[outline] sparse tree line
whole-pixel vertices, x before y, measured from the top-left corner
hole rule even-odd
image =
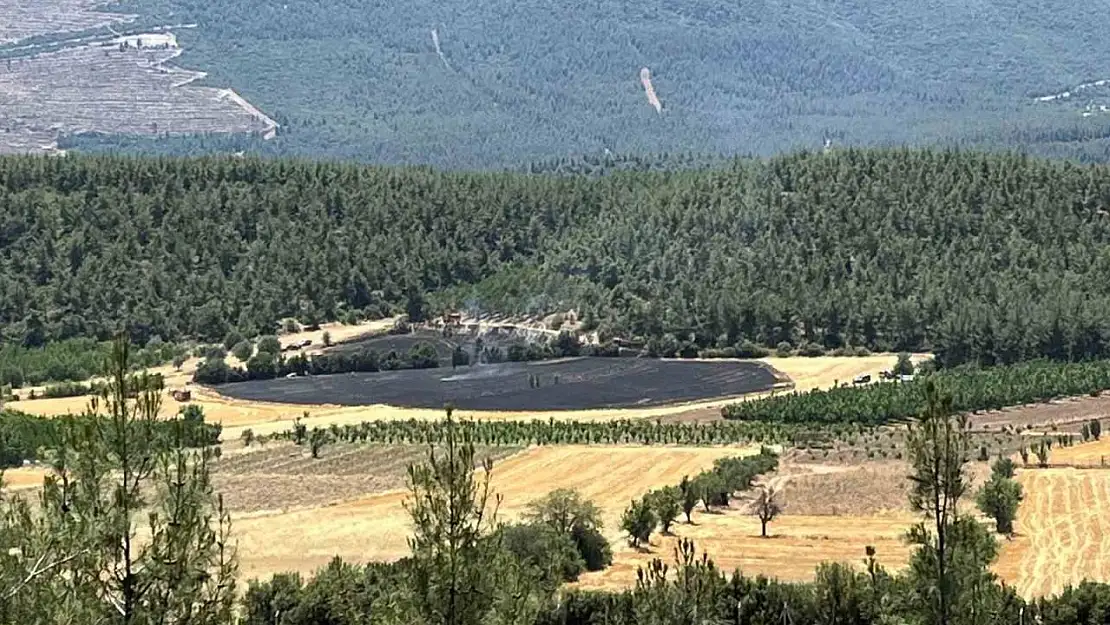
[[[951,409],[957,412],[988,410],[1078,395],[1095,395],[1110,388],[1110,359],[1072,363],[1038,360],[1015,364],[982,368],[960,367],[919,376],[911,381],[854,386],[843,385],[827,390],[816,389],[805,393],[793,392],[756,400],[728,405],[721,410],[724,418],[738,421],[795,424],[857,423],[875,425],[912,418],[920,413],[926,403],[925,389],[928,384],[934,383],[952,397]]]
[[[415,321],[453,309],[543,314],[573,308],[601,336],[644,340],[658,353],[752,353],[753,349],[798,352],[933,351],[940,366],[1005,364],[1043,357],[1064,362],[1110,356],[1110,288],[1101,277],[1110,274],[1110,227],[1102,214],[1110,189],[1110,174],[1099,169],[1021,157],[944,151],[844,149],[827,154],[800,153],[767,160],[736,160],[716,168],[678,172],[625,172],[601,177],[444,172],[256,159],[148,159],[80,156],[56,161],[17,157],[0,160],[0,310],[2,342],[32,347],[83,337],[105,340],[124,327],[137,345],[151,340],[216,342],[233,330],[250,337],[271,331],[281,319],[295,318],[308,325],[405,313]]]
[[[228,364],[224,358],[208,358],[199,364],[193,376],[193,381],[204,384],[217,384],[270,379],[291,375],[327,375],[354,372],[367,372],[435,368],[440,364],[435,348],[430,343],[417,343],[404,356],[392,350],[384,354],[368,348],[356,350],[317,354],[313,356],[297,354],[287,358],[279,352],[264,351],[261,345],[256,353],[247,359],[245,367],[234,367]]]
[[[706,424],[675,422],[654,422],[647,420],[618,420],[598,422],[563,421],[551,419],[526,421],[480,421],[460,420],[454,427],[464,427],[477,444],[492,446],[565,445],[617,445],[622,444],[707,446],[758,443],[792,443],[797,439],[813,444],[815,438],[834,438],[840,435],[861,432],[860,428],[849,424],[817,428],[781,424],[734,422],[711,422]],[[325,428],[311,427],[307,411],[304,419],[297,419],[291,429],[274,434],[274,438],[292,441],[299,445],[307,444],[317,431],[322,442],[436,444],[443,442],[450,425],[441,420],[368,421],[357,424],[332,425]]]
[[[716,460],[712,469],[703,472],[692,478],[684,476],[680,484],[661,488],[646,493],[642,498],[632,501],[621,517],[621,529],[625,531],[633,547],[648,545],[652,534],[657,528],[664,534],[669,534],[671,526],[683,514],[687,523],[692,523],[692,513],[700,503],[708,513],[712,506],[728,507],[738,493],[750,489],[755,478],[761,474],[775,470],[778,465],[778,455],[764,446],[757,455],[723,458]],[[760,494],[762,502],[757,499],[755,508],[763,520],[765,515],[763,536],[766,536],[766,525],[778,512],[772,490],[764,489]]]

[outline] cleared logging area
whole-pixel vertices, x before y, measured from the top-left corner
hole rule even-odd
[[[377,404],[436,409],[449,403],[466,410],[581,410],[595,408],[623,408],[656,406],[767,391],[778,382],[770,369],[753,362],[686,362],[625,358],[578,358],[556,361],[486,365],[449,369],[410,370],[255,381],[224,385],[219,389],[222,394],[239,399],[300,404],[368,405]],[[539,387],[532,386],[538,377]]]
[[[106,3],[102,0],[0,0],[0,45],[16,42],[25,38],[54,33],[75,32],[132,20],[132,16],[106,12],[96,9]]]
[[[39,150],[61,135],[82,133],[141,134],[264,133],[272,130],[272,122],[242,106],[230,90],[186,85],[203,75],[164,65],[180,52],[170,49],[119,49],[113,46],[87,46],[0,61],[0,152]]]

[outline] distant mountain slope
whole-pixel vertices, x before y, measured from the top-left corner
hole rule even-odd
[[[199,23],[198,29],[180,34],[188,64],[208,70],[213,81],[228,85],[275,116],[285,134],[270,145],[243,140],[224,148],[458,166],[501,166],[578,154],[677,152],[763,154],[825,144],[957,143],[990,147],[1026,147],[1045,154],[1101,159],[1108,155],[1110,115],[1098,107],[1110,103],[1110,88],[1091,88],[1051,102],[1036,99],[1110,76],[1110,49],[1101,43],[1110,21],[1106,6],[1051,0],[939,0],[932,2],[901,0],[751,0],[741,3],[722,0],[598,0],[566,3],[496,0],[409,0],[404,3],[337,0],[129,0],[119,10]],[[649,105],[639,80],[641,67],[649,68],[663,113]],[[197,142],[179,141],[174,150],[193,151]]]

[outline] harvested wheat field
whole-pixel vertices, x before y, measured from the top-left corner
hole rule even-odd
[[[678,483],[684,475],[693,474],[710,467],[717,458],[758,452],[757,448],[721,448],[603,447],[570,446],[533,448],[494,465],[492,490],[503,497],[500,519],[516,519],[528,502],[558,488],[575,488],[596,502],[601,509],[612,541],[618,536],[617,519],[630,500],[654,488]],[[398,558],[408,554],[409,519],[402,505],[407,493],[401,489],[330,506],[286,512],[259,512],[235,514],[232,527],[238,541],[243,578],[267,576],[275,572],[294,570],[307,574],[327,563],[335,554],[353,562]]]
[[[637,568],[657,557],[671,564],[676,541],[680,538],[691,538],[700,552],[706,552],[722,570],[731,572],[736,569],[750,575],[760,574],[793,581],[811,581],[818,564],[829,561],[862,563],[867,545],[876,547],[878,561],[886,567],[897,570],[906,564],[911,550],[903,540],[906,530],[916,519],[907,512],[862,516],[817,516],[785,514],[770,525],[768,538],[760,538],[760,524],[757,518],[738,508],[718,513],[695,513],[693,525],[677,524],[673,529],[673,536],[653,535],[650,550],[634,550],[623,541],[614,544],[614,564],[606,570],[582,575],[578,585],[584,588],[601,589],[629,588],[635,584]]]
[[[3,471],[0,480],[5,491],[13,491],[38,488],[42,486],[44,478],[46,474],[46,470],[38,467],[27,467],[23,468],[8,469]]]
[[[584,588],[615,589],[631,587],[635,583],[637,569],[656,557],[671,563],[676,542],[683,537],[693,540],[699,551],[707,553],[721,569],[730,572],[738,568],[747,575],[762,575],[793,581],[812,581],[818,564],[834,561],[862,565],[867,545],[875,547],[879,563],[892,570],[904,568],[913,549],[903,540],[909,527],[920,519],[908,508],[908,464],[900,461],[872,461],[855,465],[798,463],[785,459],[778,471],[763,482],[779,491],[779,500],[785,511],[768,526],[769,538],[760,537],[760,524],[745,500],[734,501],[730,509],[705,513],[701,507],[694,513],[693,524],[677,523],[672,529],[673,536],[653,535],[648,550],[632,549],[622,537],[614,538],[614,565],[606,570],[584,575],[578,584]],[[967,468],[973,490],[986,479],[990,469],[980,462]],[[968,499],[960,509],[974,515],[974,503]]]
[[[760,359],[792,380],[796,391],[805,391],[830,388],[836,384],[850,384],[856,376],[870,374],[873,380],[877,379],[880,371],[891,370],[897,362],[897,354],[874,354],[869,356],[855,357],[834,357],[830,356],[812,357],[769,357]],[[929,354],[912,354],[911,359],[916,365],[933,357]]]
[[[1069,584],[1074,585],[1085,579],[1110,580],[1110,471],[1067,469],[1021,470],[1017,477],[1025,489],[1025,498],[1019,509],[1016,528],[1017,535],[1012,542],[1004,542],[995,570],[1025,598],[1056,594]]]
[[[1110,467],[1110,436],[1103,435],[1100,440],[1076,444],[1070,447],[1054,445],[1050,451],[1048,460],[1051,465],[1068,465],[1080,467],[1098,467],[1105,466]],[[1031,440],[1039,440],[1040,436],[1034,436]],[[1035,456],[1030,454],[1031,461],[1035,461]]]
[[[225,504],[231,512],[236,514],[264,511],[284,511],[330,505],[373,494],[405,488],[408,465],[426,460],[428,449],[426,445],[337,444],[326,446],[315,460],[307,449],[288,442],[274,442],[263,446],[256,443],[250,447],[226,445],[223,454],[213,465],[212,473],[214,488],[224,496]],[[518,447],[476,447],[476,457],[498,460],[520,452]]]
[[[699,551],[707,553],[721,569],[730,572],[738,568],[746,574],[771,576],[794,581],[812,581],[817,565],[826,561],[862,563],[867,545],[875,546],[879,563],[893,569],[904,567],[911,550],[902,537],[915,518],[908,510],[906,496],[906,464],[899,462],[876,462],[855,466],[794,463],[787,461],[765,483],[779,490],[784,513],[768,526],[769,538],[761,538],[759,520],[750,514],[747,502],[735,501],[730,509],[706,513],[700,506],[693,516],[693,524],[679,523],[672,527],[672,536],[652,535],[650,548],[643,550],[633,549],[622,539],[614,542],[614,565],[605,570],[584,575],[578,584],[583,588],[614,589],[631,587],[635,583],[637,569],[656,557],[671,563],[677,541],[682,538],[692,539]]]

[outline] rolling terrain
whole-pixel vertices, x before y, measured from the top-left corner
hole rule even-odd
[[[1096,160],[1107,159],[1110,91],[1102,84],[1110,56],[1100,44],[1108,22],[1105,12],[1063,1],[989,0],[970,5],[952,0],[931,3],[828,0],[801,4],[777,0],[736,3],[708,0],[686,3],[616,0],[549,7],[541,4],[416,0],[399,12],[390,4],[368,6],[350,1],[127,0],[119,10],[158,19],[184,19],[199,26],[181,34],[187,64],[204,70],[274,116],[283,128],[277,140],[196,138],[172,141],[77,140],[71,145],[87,149],[125,148],[139,152],[184,153],[249,150],[267,154],[349,158],[383,163],[428,163],[452,168],[536,166],[553,169],[604,169],[606,156],[670,155],[638,166],[684,167],[675,154],[771,154],[802,148],[915,144],[977,146]],[[657,108],[640,84],[640,69],[649,67],[653,89],[666,106]]]

